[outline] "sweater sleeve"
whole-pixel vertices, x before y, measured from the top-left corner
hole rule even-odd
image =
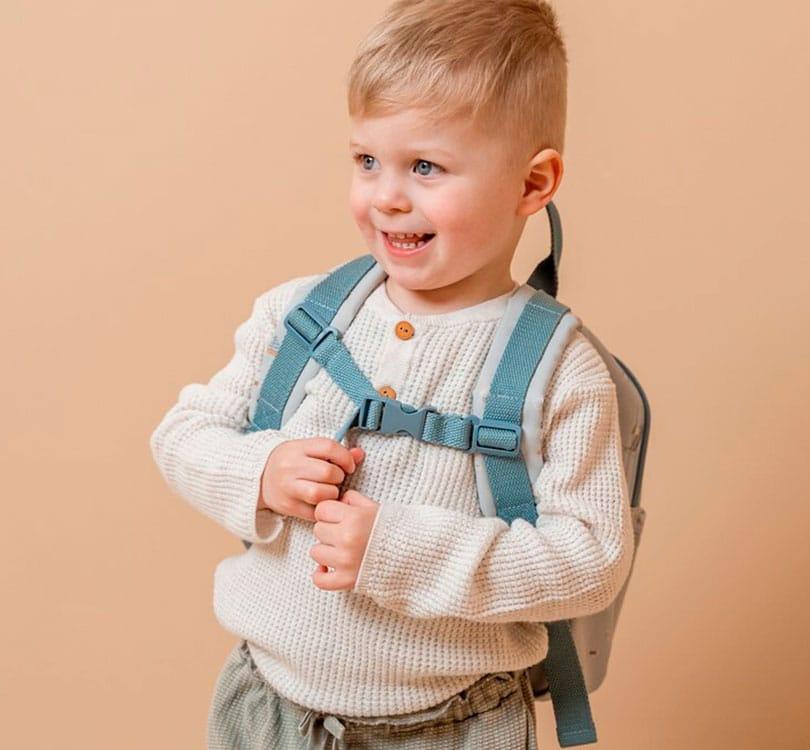
[[[539,517],[534,525],[519,517],[510,524],[497,517],[473,517],[459,511],[425,504],[381,503],[353,591],[373,597],[379,605],[416,618],[452,617],[484,622],[545,622],[582,616],[603,610],[616,597],[629,574],[634,548],[628,489],[623,465],[616,390],[603,359],[580,331],[576,333],[551,379],[545,404],[542,447],[544,462],[532,488]]]
[[[230,361],[205,384],[191,383],[180,389],[177,403],[169,409],[150,437],[150,447],[155,462],[169,487],[201,512],[241,539],[255,543],[269,543],[276,539],[283,527],[284,517],[267,508],[259,507],[261,476],[270,453],[288,438],[282,430],[245,431],[248,425],[248,411],[253,387],[258,381],[266,347],[283,321],[283,313],[296,288],[312,277],[296,277],[265,292],[255,299],[250,317],[237,327],[234,336],[235,351]]]

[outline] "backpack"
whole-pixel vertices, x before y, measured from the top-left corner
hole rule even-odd
[[[358,407],[333,438],[339,442],[351,428],[403,434],[473,453],[479,502],[483,515],[497,515],[509,523],[519,516],[535,525],[537,509],[531,486],[542,468],[540,415],[547,386],[564,349],[577,329],[587,336],[605,361],[617,391],[624,467],[629,490],[634,532],[634,560],[625,584],[607,609],[586,616],[546,623],[549,644],[546,658],[527,669],[535,698],[552,701],[559,745],[568,747],[597,742],[588,696],[604,681],[614,634],[645,522],[645,510],[640,506],[641,485],[650,425],[650,411],[646,396],[633,373],[598,340],[567,307],[556,300],[562,238],[559,214],[551,201],[546,206],[551,230],[552,250],[511,298],[498,327],[473,392],[473,407],[471,415],[443,414],[429,406],[417,408],[380,394],[356,364],[340,338],[367,297],[388,275],[369,253],[337,266],[297,289],[265,354],[261,373],[251,395],[246,432],[282,427],[304,399],[306,382],[323,366]]]

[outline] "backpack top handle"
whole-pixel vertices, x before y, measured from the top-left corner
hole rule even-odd
[[[553,202],[549,201],[546,205],[546,210],[549,220],[551,239],[551,250],[548,256],[538,264],[528,279],[527,284],[536,289],[541,289],[556,299],[558,288],[559,268],[561,259],[562,247],[562,229],[559,213]]]

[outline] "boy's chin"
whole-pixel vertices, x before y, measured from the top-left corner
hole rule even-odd
[[[388,254],[384,248],[373,246],[368,248],[371,255],[384,270],[393,283],[405,290],[417,292],[431,290],[442,286],[441,280],[437,276],[433,264],[425,265],[409,265],[406,258],[405,263],[399,262],[399,259]]]
[[[388,274],[389,284],[392,284],[404,291],[416,293],[425,293],[446,287],[446,283],[438,274],[429,272],[424,269],[417,269],[405,270],[394,268]]]

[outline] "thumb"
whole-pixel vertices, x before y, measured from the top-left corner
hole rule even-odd
[[[349,449],[353,457],[356,462],[360,462],[364,458],[365,454],[364,449],[358,446],[355,446]]]

